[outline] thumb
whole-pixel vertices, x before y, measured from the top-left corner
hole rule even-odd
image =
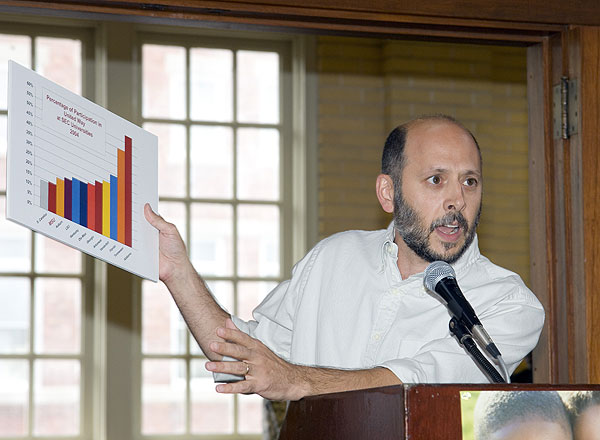
[[[154,227],[160,231],[162,229],[166,226],[167,222],[159,215],[154,212],[149,203],[144,204],[144,215],[147,221]]]
[[[227,318],[225,324],[226,328],[233,329],[238,329],[231,318]]]

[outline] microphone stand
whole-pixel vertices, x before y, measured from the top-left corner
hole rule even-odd
[[[495,383],[506,383],[506,381],[495,368],[480,351],[467,328],[454,317],[449,322],[450,332],[454,335],[462,346],[470,353],[472,357],[481,367],[491,380]]]

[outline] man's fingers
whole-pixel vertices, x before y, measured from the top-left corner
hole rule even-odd
[[[154,227],[163,235],[167,236],[178,235],[178,231],[174,225],[168,222],[161,216],[155,213],[147,202],[144,207],[144,214],[147,221]]]
[[[249,370],[249,364],[242,362],[229,361],[217,362],[212,361],[206,363],[205,366],[208,371],[222,373],[235,374],[233,375],[245,376]]]
[[[243,360],[248,359],[250,352],[247,348],[238,344],[225,342],[213,342],[210,344],[210,348],[212,351],[221,355],[228,356],[237,359]]]
[[[241,345],[248,346],[252,343],[253,339],[245,333],[239,330],[234,326],[234,328],[222,327],[217,328],[217,335],[224,339]]]
[[[147,221],[153,226],[157,229],[160,230],[162,225],[163,226],[167,223],[164,219],[153,211],[149,203],[146,203],[144,207],[144,214]]]
[[[216,391],[220,393],[229,394],[250,394],[255,392],[253,385],[251,381],[244,380],[244,381],[233,382],[233,383],[220,384],[216,386]]]

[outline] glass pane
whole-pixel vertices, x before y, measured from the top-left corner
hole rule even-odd
[[[39,37],[35,39],[36,50],[35,55],[36,55],[35,68],[38,73],[68,89],[77,94],[82,94],[82,45],[80,40],[61,38]]]
[[[174,224],[177,228],[185,244],[187,241],[186,237],[187,233],[187,224],[185,210],[185,206],[183,203],[175,202],[159,201],[159,214],[167,221]]]
[[[238,206],[238,273],[242,276],[280,276],[280,265],[279,208],[275,206],[242,205]]]
[[[191,380],[190,384],[191,396],[191,433],[198,434],[221,433],[233,433],[233,414],[234,400],[232,395],[220,394],[215,391],[215,384],[211,374],[204,368],[205,360],[191,360]]]
[[[231,276],[233,271],[233,209],[230,205],[212,204],[193,204],[191,214],[192,218],[190,255],[192,262],[200,274],[207,276]]]
[[[39,279],[35,280],[34,311],[34,345],[36,353],[63,353],[78,354],[81,349],[81,281],[76,279]]]
[[[187,328],[184,321],[167,288],[163,283],[156,283],[144,281],[142,287],[142,352],[146,354],[152,353],[169,354],[181,354],[185,353],[185,348]]]
[[[233,283],[230,281],[223,281],[211,280],[206,282],[210,290],[213,294],[219,304],[229,313],[234,313],[233,294]]]
[[[35,234],[35,267],[37,272],[68,273],[81,273],[82,265],[82,253],[63,244],[39,234]]]
[[[190,51],[191,112],[191,118],[195,120],[231,122],[233,113],[233,53],[229,50],[221,49],[195,48]]]
[[[0,191],[6,191],[6,167],[7,137],[7,119],[6,115],[0,115]]]
[[[0,34],[0,109],[7,109],[8,74],[8,60],[12,59],[16,62],[28,68],[31,68],[31,38],[27,36]]]
[[[0,353],[7,354],[20,354],[29,352],[30,318],[30,283],[29,279],[23,278],[0,277]]]
[[[145,118],[153,117],[175,119],[184,119],[186,114],[186,82],[185,65],[186,53],[183,47],[144,44],[142,50],[142,113]]]
[[[142,127],[154,134],[158,137],[159,196],[185,197],[186,189],[186,131],[184,126],[172,124],[146,123]]]
[[[6,200],[6,196],[0,196],[0,272],[18,272],[29,271],[31,267],[31,240],[32,234],[29,230],[6,219],[6,214],[5,210]]]
[[[240,433],[249,434],[258,434],[262,432],[262,424],[263,414],[262,416],[263,401],[262,397],[255,395],[238,395],[238,424]]]
[[[279,54],[270,52],[239,51],[237,57],[237,80],[238,94],[237,117],[240,122],[269,123],[279,123]]]
[[[228,127],[216,127],[194,126],[191,131],[191,193],[193,197],[212,198],[231,198],[233,194],[233,136],[232,129]]]
[[[238,145],[237,168],[238,172],[237,187],[237,198],[244,199],[278,200],[280,196],[279,171],[280,163],[279,150],[279,131],[274,129],[252,129],[239,129],[238,134]]]
[[[25,360],[5,360],[0,360],[0,437],[15,436],[25,436],[28,432],[28,415],[29,373],[28,362]]]
[[[75,360],[36,360],[34,364],[34,386],[33,391],[34,397],[34,434],[40,436],[79,435],[80,407],[80,362]]]
[[[277,284],[276,282],[269,282],[265,281],[261,282],[255,282],[246,281],[238,283],[238,300],[237,315],[242,319],[247,321],[252,319],[252,312],[266,296]]]
[[[185,418],[186,366],[184,361],[169,359],[144,359],[142,365],[142,434],[180,434],[185,432]]]

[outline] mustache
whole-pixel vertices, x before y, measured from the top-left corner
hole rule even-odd
[[[463,215],[459,212],[451,212],[433,221],[430,226],[430,233],[434,231],[437,227],[447,225],[456,222],[464,231],[466,234],[469,230],[469,226],[467,221]]]

